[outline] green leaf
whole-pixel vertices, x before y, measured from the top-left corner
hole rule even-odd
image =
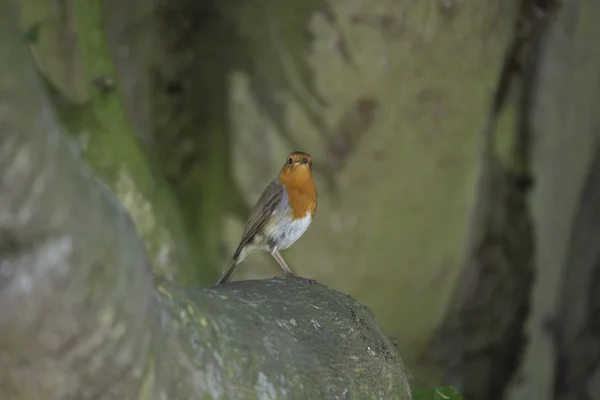
[[[462,400],[462,396],[457,390],[450,386],[445,386],[447,387],[441,387],[435,390],[435,395],[434,399],[437,400]]]
[[[457,390],[450,386],[446,386],[435,389],[423,388],[417,387],[413,388],[413,400],[462,400],[463,398],[461,394]]]

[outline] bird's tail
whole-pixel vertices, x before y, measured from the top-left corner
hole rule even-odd
[[[236,257],[234,257],[229,265],[223,273],[219,279],[216,284],[217,285],[228,282],[230,279],[234,271],[239,264]]]

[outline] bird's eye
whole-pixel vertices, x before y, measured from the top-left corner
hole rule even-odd
[[[289,159],[288,157],[287,164],[291,165],[293,163],[293,159],[290,157]]]

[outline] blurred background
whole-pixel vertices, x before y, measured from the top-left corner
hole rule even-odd
[[[403,0],[85,0],[18,0],[24,33],[62,121],[82,155],[130,211],[152,257],[154,273],[190,286],[211,286],[232,256],[251,207],[292,150],[310,152],[319,192],[319,207],[308,233],[283,255],[296,273],[347,293],[370,308],[420,385],[456,384],[468,399],[600,399],[597,315],[598,248],[596,174],[600,56],[594,42],[598,36],[599,5],[583,0],[586,12],[566,13],[551,1]],[[281,274],[278,265],[267,253],[250,256],[237,270],[234,279],[258,279]]]

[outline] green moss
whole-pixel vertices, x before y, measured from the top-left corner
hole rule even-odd
[[[161,367],[157,372],[160,387],[166,388],[165,383],[176,381],[178,385],[168,386],[168,393],[173,397],[189,398],[189,389],[198,397],[208,392],[213,398],[263,398],[298,399],[314,398],[407,399],[410,391],[410,377],[394,350],[393,346],[374,324],[371,313],[348,296],[319,285],[309,285],[297,279],[272,279],[234,283],[207,290],[189,290],[161,282],[161,300],[159,305],[169,317],[171,330],[163,331],[168,337],[156,347],[164,350]],[[176,354],[186,354],[186,361],[182,363]],[[194,368],[197,374],[191,377],[188,368]]]
[[[158,171],[152,167],[152,160],[147,157],[134,135],[126,114],[112,59],[108,47],[102,19],[102,2],[75,2],[69,13],[75,16],[69,22],[76,23],[77,41],[72,46],[70,56],[62,59],[56,50],[68,42],[52,16],[58,12],[32,0],[23,0],[23,7],[28,7],[23,17],[25,26],[37,26],[35,49],[39,70],[45,74],[45,80],[62,122],[74,136],[76,144],[99,178],[108,184],[132,215],[139,232],[146,243],[154,271],[160,275],[178,278],[191,268],[191,259],[187,253],[187,241],[181,225],[181,218],[177,205]],[[69,63],[83,65],[83,70],[68,77],[66,81],[61,78],[62,70],[73,67]],[[55,42],[49,40],[54,37],[58,37]]]
[[[196,1],[179,0],[162,5],[157,15],[157,29],[161,42],[156,51],[156,69],[152,79],[153,90],[152,105],[155,126],[150,153],[154,155],[177,199],[190,243],[190,249],[198,266],[191,280],[213,283],[222,267],[223,256],[221,249],[223,215],[233,208],[234,203],[229,165],[228,82],[229,71],[233,68],[237,52],[236,43],[231,41],[231,29],[210,4],[200,6]],[[189,27],[175,31],[174,26]]]

